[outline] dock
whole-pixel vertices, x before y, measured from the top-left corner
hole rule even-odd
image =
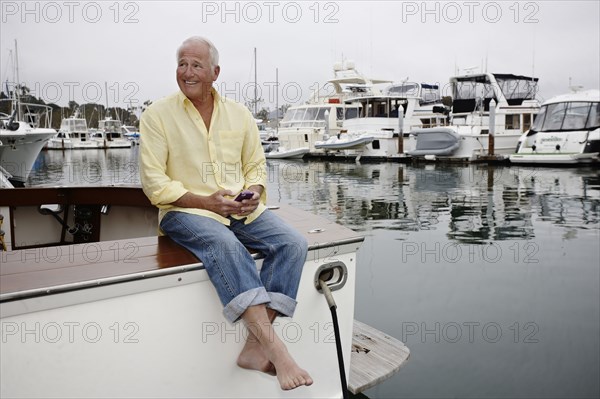
[[[406,363],[410,356],[410,350],[400,341],[368,325],[354,319],[352,349],[350,363],[350,375],[348,383],[348,390],[355,395],[364,391],[380,383],[393,375]]]

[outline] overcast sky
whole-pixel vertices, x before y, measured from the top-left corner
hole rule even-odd
[[[264,1],[251,2],[83,1],[27,2],[2,0],[1,4],[0,29],[1,79],[5,91],[5,81],[15,81],[13,63],[14,43],[17,39],[20,80],[46,101],[65,106],[70,101],[107,103],[111,106],[155,100],[178,89],[175,80],[175,50],[184,39],[193,35],[203,35],[211,39],[220,51],[221,74],[215,85],[220,91],[241,101],[253,97],[254,65],[254,47],[258,55],[258,80],[265,107],[275,103],[276,67],[279,72],[279,104],[305,102],[314,86],[323,84],[333,76],[333,64],[344,59],[353,61],[359,71],[372,78],[438,83],[444,87],[457,69],[474,67],[492,72],[539,76],[540,100],[568,91],[569,84],[598,89],[600,72],[600,1],[323,1]]]

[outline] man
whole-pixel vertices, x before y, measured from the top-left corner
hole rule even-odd
[[[266,163],[255,120],[245,107],[219,95],[212,85],[219,75],[218,53],[212,42],[200,37],[193,37],[184,41],[177,51],[176,78],[180,91],[153,104],[142,114],[141,123],[140,175],[144,191],[152,203],[158,207],[161,231],[192,252],[203,262],[224,306],[223,314],[231,323],[243,319],[250,333],[237,362],[240,367],[258,370],[277,376],[282,389],[286,390],[313,383],[311,376],[296,364],[282,341],[273,331],[272,322],[277,315],[292,316],[296,305],[295,297],[307,251],[306,239],[266,209]],[[261,251],[265,256],[260,274],[246,247]],[[232,197],[243,190],[251,191],[251,198],[239,201]]]

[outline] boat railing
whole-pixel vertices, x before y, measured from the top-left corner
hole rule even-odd
[[[21,102],[17,102],[16,106],[13,99],[0,99],[0,110],[12,116],[15,112],[15,106],[16,110],[15,121],[19,121],[26,122],[34,128],[51,128],[52,116],[52,109],[50,106],[39,104]]]

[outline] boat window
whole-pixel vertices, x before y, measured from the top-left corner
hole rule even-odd
[[[508,114],[510,115],[505,115],[505,129],[520,129],[520,115],[518,114]]]
[[[415,83],[406,83],[399,85],[395,85],[388,88],[387,93],[400,96],[419,96],[419,85]]]
[[[586,126],[587,129],[597,128],[600,127],[600,102],[595,102],[597,103],[592,103],[592,104]]]
[[[547,115],[544,122],[543,126],[541,130],[544,131],[556,130],[560,130],[565,116],[566,103],[557,103],[548,105],[547,110]]]
[[[311,121],[315,120],[318,112],[318,108],[308,108],[305,113],[302,119],[306,121]]]
[[[545,117],[547,106],[543,106],[535,117],[534,122],[531,128],[531,130],[537,131],[541,131]]]
[[[420,105],[429,104],[439,102],[441,101],[441,99],[439,91],[438,86],[432,86],[428,85],[422,87],[422,92],[421,96]]]
[[[326,119],[325,113],[330,109],[326,108],[319,108],[315,119],[325,121]]]
[[[571,102],[568,106],[562,127],[562,130],[580,130],[585,128],[588,117],[591,103],[587,102]]]
[[[295,114],[294,115],[292,120],[295,121],[303,120],[304,119],[304,115],[306,111],[306,108],[300,108],[302,109],[297,109]]]
[[[531,119],[532,115],[530,114],[523,114],[523,122],[522,131],[524,132],[530,129],[531,125]]]
[[[344,118],[346,119],[350,119],[357,118],[359,113],[359,108],[357,107],[353,107],[351,108],[346,108],[345,110],[345,114]]]
[[[296,110],[294,109],[288,109],[285,113],[283,118],[281,122],[287,122],[291,120],[292,120],[293,115],[294,115]]]

